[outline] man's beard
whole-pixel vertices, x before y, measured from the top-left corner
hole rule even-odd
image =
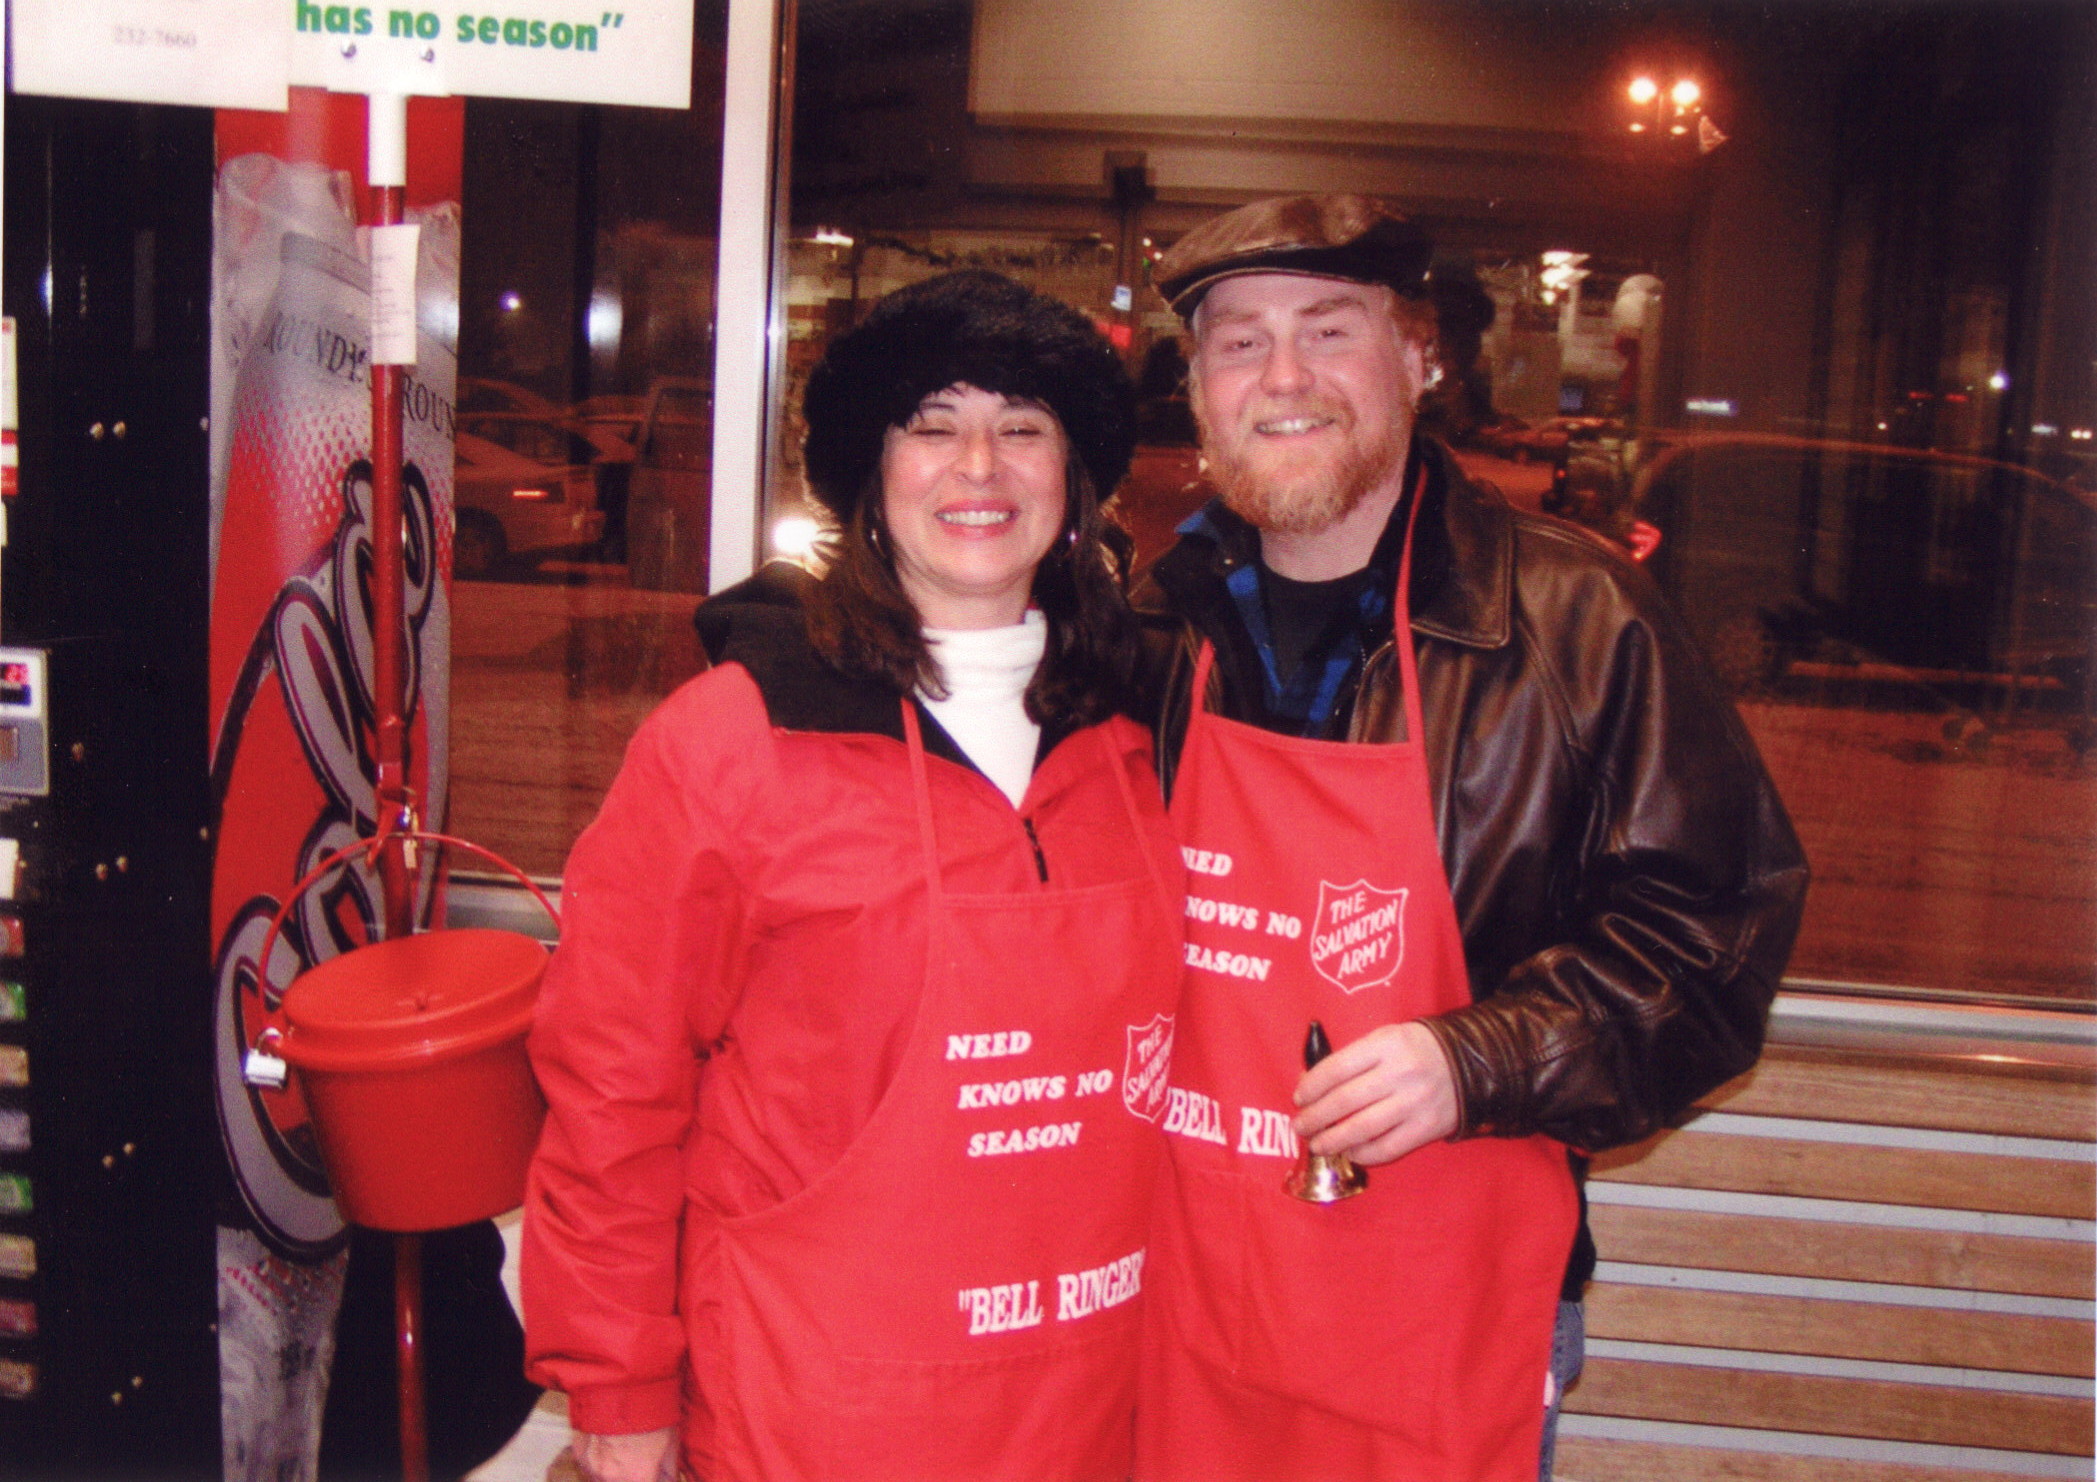
[[[1209,477],[1228,508],[1261,529],[1294,534],[1317,534],[1352,513],[1373,490],[1401,472],[1406,442],[1399,435],[1398,418],[1354,419],[1345,405],[1322,403],[1284,413],[1271,411],[1249,419],[1228,442],[1204,425],[1202,444]],[[1334,415],[1345,437],[1331,450],[1285,450],[1263,447],[1251,424],[1279,415]]]

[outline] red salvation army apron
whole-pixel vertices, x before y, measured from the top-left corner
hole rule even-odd
[[[1143,875],[1122,884],[998,894],[950,894],[942,884],[922,738],[912,704],[902,707],[930,906],[927,969],[916,1026],[884,1099],[839,1164],[786,1202],[720,1227],[721,1362],[721,1391],[711,1393],[721,1477],[916,1482],[942,1479],[1113,1482],[1129,1472],[1139,1310],[1169,1071],[1181,944],[1169,879],[1150,847],[1123,763],[1104,727],[1088,738],[1118,782]]]
[[[1371,1170],[1367,1192],[1332,1206],[1309,1205],[1282,1191],[1299,1150],[1289,1125],[1308,1020],[1321,1019],[1336,1049],[1380,1026],[1453,1009],[1471,1001],[1458,924],[1437,845],[1425,756],[1416,664],[1409,634],[1399,643],[1407,740],[1386,745],[1285,737],[1205,713],[1213,651],[1204,644],[1171,812],[1188,866],[1186,973],[1166,1128],[1171,1155],[1154,1238],[1151,1325],[1139,1405],[1138,1479],[1401,1479],[1405,1482],[1534,1482],[1552,1326],[1578,1213],[1563,1146],[1541,1137],[1438,1142]],[[1410,527],[1393,611],[1405,621],[1411,551]]]

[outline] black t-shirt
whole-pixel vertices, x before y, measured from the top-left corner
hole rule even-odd
[[[1332,580],[1306,582],[1284,577],[1262,564],[1259,572],[1277,676],[1287,685],[1307,660],[1322,663],[1358,622],[1362,594],[1373,577],[1373,568],[1366,568]]]

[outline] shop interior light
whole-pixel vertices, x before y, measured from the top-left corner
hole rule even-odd
[[[1693,80],[1685,78],[1675,82],[1670,92],[1670,97],[1678,109],[1689,109],[1701,100],[1701,87]]]
[[[781,518],[774,525],[772,535],[773,548],[780,555],[793,561],[804,561],[812,554],[821,529],[816,520],[804,515],[789,515]]]
[[[1588,260],[1588,254],[1563,250],[1550,250],[1541,254],[1542,269],[1540,275],[1545,304],[1555,303],[1557,294],[1572,289],[1590,274],[1583,264]]]
[[[616,355],[623,331],[623,307],[619,296],[614,292],[600,290],[593,293],[586,315],[586,327],[589,344],[593,352]]]
[[[854,245],[854,240],[850,235],[825,227],[818,227],[812,239],[815,244],[850,248]]]
[[[1631,82],[1628,89],[1628,94],[1632,102],[1641,106],[1649,104],[1658,96],[1659,90],[1658,84],[1651,77],[1641,76]]]

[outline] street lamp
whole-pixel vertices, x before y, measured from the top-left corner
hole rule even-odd
[[[1665,86],[1651,74],[1639,74],[1626,86],[1626,95],[1632,107],[1627,129],[1634,134],[1680,139],[1695,133],[1700,152],[1709,152],[1726,138],[1705,113],[1703,85],[1690,76],[1675,77]]]
[[[1629,123],[1631,133],[1664,132],[1675,137],[1686,135],[1702,112],[1702,88],[1693,78],[1677,78],[1665,89],[1653,76],[1642,74],[1632,80],[1627,89],[1627,95],[1635,111]]]

